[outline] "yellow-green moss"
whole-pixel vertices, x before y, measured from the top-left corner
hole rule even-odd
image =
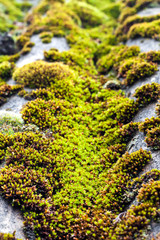
[[[20,68],[16,69],[13,75],[13,77],[17,82],[26,85],[24,86],[37,87],[45,87],[53,85],[56,83],[59,84],[63,82],[65,84],[72,85],[74,80],[76,76],[74,72],[73,71],[69,69],[69,67],[61,63],[49,63],[42,61],[38,61],[26,65]]]
[[[105,23],[108,19],[108,17],[102,12],[96,8],[86,3],[82,2],[75,1],[71,1],[71,3],[68,3],[69,7],[79,16],[82,22],[83,27],[90,28],[88,27],[92,27]]]
[[[15,28],[14,21],[19,20],[19,21],[23,19],[23,14],[20,8],[16,2],[17,1],[11,0],[0,0],[0,31],[3,32],[10,30],[8,29],[13,29]]]

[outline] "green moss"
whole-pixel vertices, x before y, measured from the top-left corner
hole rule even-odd
[[[154,149],[155,150],[156,150],[160,149],[160,136],[159,138],[160,131],[160,127],[159,126],[152,129],[147,131],[147,136],[146,134],[145,142],[148,144],[146,145]]]
[[[148,119],[150,118],[146,118],[144,122],[140,123],[139,128],[139,130],[145,133],[147,133],[147,130],[151,130],[153,128],[160,126],[160,118],[158,117],[154,118],[156,117],[151,117],[153,118]]]
[[[14,64],[6,61],[4,61],[4,62],[0,64],[0,77],[2,80],[6,80],[11,77],[12,72],[14,67]]]
[[[128,33],[128,32],[130,29],[134,24],[147,23],[152,22],[154,20],[158,20],[160,16],[158,13],[158,15],[152,16],[141,17],[137,15],[135,15],[131,16],[124,20],[123,24],[119,25],[117,29],[116,30],[116,34],[115,32],[116,36],[120,39],[119,40],[123,37],[125,37]]]
[[[41,40],[42,39],[47,37],[52,38],[53,36],[54,35],[50,32],[42,32],[40,35]]]
[[[148,183],[143,185],[143,186],[140,190],[138,196],[138,200],[142,202],[151,203],[155,206],[158,206],[160,201],[159,191],[160,185],[160,181],[153,181],[153,180]]]
[[[23,87],[20,85],[11,86],[6,84],[4,84],[0,86],[0,105],[4,104],[7,100],[7,97],[9,97],[15,94],[21,90],[22,90]]]
[[[134,96],[135,97],[137,98],[137,102],[139,106],[144,106],[150,103],[155,101],[159,98],[160,94],[160,85],[156,83],[153,83],[144,85],[143,86],[136,89]]]
[[[109,53],[108,55],[104,56],[98,60],[97,64],[98,70],[99,72],[104,73],[108,72],[113,66],[116,69],[122,60],[131,58],[138,55],[140,51],[139,47],[135,46],[130,47],[122,45],[121,46],[117,46],[112,49]]]
[[[139,57],[146,60],[146,61],[151,62],[159,63],[160,61],[160,51],[149,51],[151,52],[143,53],[139,54]]]
[[[24,55],[31,51],[32,47],[36,44],[34,43],[29,41],[25,43],[24,44],[24,45],[20,52],[21,55]]]
[[[136,81],[152,75],[158,70],[157,65],[151,62],[149,63],[143,60],[136,58],[138,59],[134,58],[136,59],[129,59],[124,61],[119,68],[118,75],[119,76],[125,77],[124,84],[126,85],[130,85],[134,83]]]
[[[37,87],[45,87],[50,86],[56,83],[60,85],[63,81],[64,84],[72,85],[73,83],[72,79],[74,79],[75,75],[73,71],[68,68],[68,66],[66,66],[61,63],[49,63],[41,61],[39,61],[26,65],[21,68],[19,68],[14,72],[13,77],[17,82],[26,85],[24,86]]]
[[[43,0],[26,19],[26,31],[17,41],[21,55],[30,50],[33,45],[28,39],[35,33],[39,33],[43,41],[49,41],[54,36],[65,36],[70,46],[68,51],[60,52],[54,49],[44,52],[45,60],[52,62],[37,61],[15,70],[13,76],[15,80],[27,86],[37,88],[30,93],[17,88],[4,85],[1,89],[2,104],[6,100],[5,93],[8,97],[14,92],[21,90],[19,95],[31,101],[24,106],[22,112],[24,124],[7,118],[6,126],[3,118],[0,128],[0,161],[6,160],[6,166],[0,170],[0,191],[12,204],[21,208],[25,226],[33,230],[37,239],[92,239],[106,239],[110,240],[123,239],[143,239],[145,230],[153,220],[157,219],[158,213],[158,205],[154,193],[150,191],[150,198],[137,206],[133,206],[123,213],[143,187],[143,183],[148,184],[151,178],[155,181],[159,180],[159,173],[155,171],[138,178],[137,176],[151,159],[151,153],[141,149],[131,154],[126,152],[127,145],[139,129],[146,132],[148,130],[153,131],[150,141],[155,144],[157,138],[155,128],[159,127],[159,119],[150,119],[141,124],[131,122],[141,106],[157,99],[159,95],[159,86],[155,83],[141,87],[136,92],[137,101],[126,98],[124,92],[107,89],[103,89],[101,85],[109,78],[100,74],[112,70],[120,77],[126,78],[126,84],[131,84],[142,77],[148,76],[154,73],[157,69],[156,65],[159,61],[159,52],[140,53],[140,49],[136,46],[130,47],[119,45],[114,29],[119,22],[115,19],[118,15],[118,10],[120,5],[122,13],[119,20],[123,21],[125,16],[135,14],[138,8],[143,7],[144,2],[128,0],[118,3],[108,0],[103,1],[93,0],[64,2],[53,0]],[[118,38],[123,38],[132,24],[140,20],[136,16],[124,21],[124,32],[119,30]],[[11,62],[18,59],[18,55],[1,57],[0,62],[6,61]],[[158,18],[150,18],[150,22]],[[99,74],[96,68],[97,63]],[[153,198],[153,203],[149,200]]]
[[[14,21],[19,20],[19,21],[23,19],[23,14],[21,10],[20,6],[17,5],[16,1],[12,0],[13,1],[7,0],[0,0],[0,31],[3,32],[8,31],[15,28]]]
[[[128,18],[128,17],[136,14],[136,12],[135,8],[129,7],[127,7],[122,10],[124,11],[121,11],[121,13],[119,17],[119,20],[121,23]]]
[[[50,43],[52,39],[53,35],[51,32],[43,32],[40,34],[40,38],[41,38],[43,43]]]
[[[30,38],[29,37],[24,35],[19,35],[21,36],[17,37],[16,42],[17,47],[20,49],[22,49],[26,43],[30,41]]]
[[[82,22],[83,27],[87,28],[92,27],[105,23],[108,19],[108,17],[102,12],[96,8],[86,3],[82,2],[73,1],[70,3],[68,3],[70,8],[79,16]]]
[[[120,10],[121,4],[119,3],[115,3],[108,5],[102,8],[102,10],[105,14],[110,16],[116,19],[118,18],[120,14]]]
[[[160,24],[160,21],[158,20],[154,21],[153,21],[149,23],[141,23],[133,25],[130,29],[127,36],[129,40],[129,38],[130,38],[143,37],[156,38],[156,37],[160,32],[159,28]]]
[[[15,236],[15,234],[12,234],[0,233],[0,236],[1,240],[19,240],[21,239],[17,239]]]

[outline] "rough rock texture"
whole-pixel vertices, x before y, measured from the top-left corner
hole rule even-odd
[[[153,39],[139,38],[135,39],[129,39],[126,43],[126,45],[130,46],[134,46],[135,45],[140,47],[141,52],[145,52],[152,51],[150,50],[156,51],[160,50],[160,41],[157,41]]]
[[[15,44],[13,39],[10,34],[6,33],[4,34],[0,34],[0,55],[11,55],[15,53]]]
[[[21,67],[25,65],[26,64],[33,62],[37,60],[41,60],[44,59],[44,50],[47,51],[51,49],[51,48],[55,48],[59,50],[60,52],[69,50],[69,47],[65,38],[56,37],[52,38],[52,39],[51,43],[42,43],[41,39],[40,39],[39,35],[33,35],[30,40],[30,41],[35,43],[35,45],[27,55],[21,57],[16,63],[17,67]]]
[[[20,211],[12,207],[10,203],[9,203],[0,196],[0,232],[7,233],[13,233],[16,229],[16,233],[15,235],[16,237],[24,240],[26,238],[23,231],[23,219],[20,213]]]
[[[151,8],[143,9],[142,11],[138,12],[138,14],[136,15],[142,16],[140,17],[151,16],[160,14],[160,7],[155,7],[157,8]]]

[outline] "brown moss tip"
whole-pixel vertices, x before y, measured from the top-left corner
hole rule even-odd
[[[16,69],[16,70],[13,75],[13,79],[19,83],[23,84],[32,88],[37,87],[44,87],[50,86],[53,84],[60,82],[68,83],[69,85],[73,84],[72,80],[75,79],[75,75],[74,71],[70,70],[70,68],[62,63],[57,62],[53,63],[49,63],[42,61],[35,61],[37,62],[30,63],[20,68]]]

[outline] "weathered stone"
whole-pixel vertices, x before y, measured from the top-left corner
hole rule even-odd
[[[10,55],[14,54],[16,49],[15,47],[15,43],[13,39],[10,34],[6,33],[4,34],[0,34],[0,55]]]

